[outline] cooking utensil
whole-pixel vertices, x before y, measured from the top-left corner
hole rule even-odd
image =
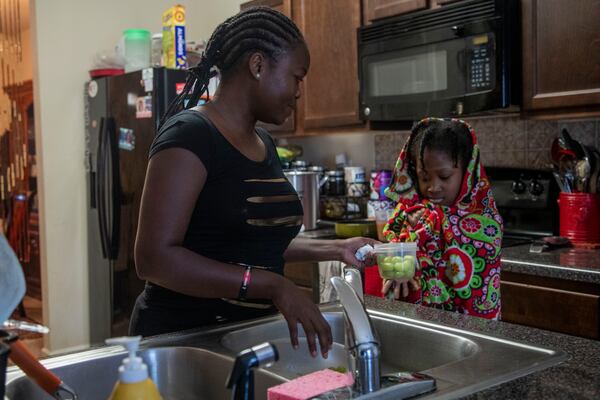
[[[75,400],[78,398],[76,393],[58,377],[53,373],[44,367],[31,353],[23,343],[19,340],[17,336],[10,336],[4,341],[10,348],[10,352],[9,357],[26,375],[37,383],[39,387],[54,398],[60,400]]]
[[[335,223],[335,230],[336,236],[343,238],[360,237],[366,237],[377,238],[376,220],[352,220],[350,221],[339,221]]]
[[[324,178],[320,179],[318,172],[312,171],[297,171],[292,170],[283,172],[286,177],[294,187],[298,195],[301,200],[304,212],[303,222],[304,230],[312,230],[317,228],[317,221],[319,217],[319,201],[320,187],[327,181],[328,177],[326,175]]]
[[[572,151],[575,155],[575,158],[580,159],[584,157],[584,152],[581,144],[577,141],[573,139],[566,128],[561,129],[561,135],[559,139],[559,143],[563,149]]]
[[[22,268],[15,254],[9,245],[5,237],[0,234],[0,322],[2,323],[9,318],[15,308],[22,299],[25,293],[25,282]]]
[[[550,250],[555,248],[566,247],[571,245],[569,239],[559,236],[551,236],[547,237],[543,237],[542,239],[536,240],[531,243],[529,253],[541,253],[545,251]]]
[[[6,373],[5,373],[7,366],[8,360],[8,356],[10,352],[10,347],[6,344],[0,338],[0,399],[4,399],[5,389]]]
[[[7,330],[20,330],[37,333],[46,334],[49,332],[49,328],[45,326],[38,324],[23,321],[8,319],[0,327]]]
[[[594,148],[591,148],[590,156],[591,158],[592,170],[590,175],[589,188],[589,193],[598,193],[598,188],[600,181],[600,152]]]
[[[588,182],[590,177],[591,169],[589,161],[585,158],[577,161],[575,166],[576,180],[576,185],[577,191],[582,192],[587,192],[588,186]]]

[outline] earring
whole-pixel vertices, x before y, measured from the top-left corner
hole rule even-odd
[[[256,75],[257,80],[258,79],[260,78],[260,74],[258,72]]]

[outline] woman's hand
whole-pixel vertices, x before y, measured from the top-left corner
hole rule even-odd
[[[369,266],[375,264],[376,261],[374,253],[368,254],[364,261],[359,261],[356,257],[356,251],[363,246],[368,244],[372,246],[380,243],[382,243],[374,239],[362,237],[356,237],[338,241],[338,245],[340,249],[340,261],[344,262],[344,263],[356,266],[361,268],[365,266]]]
[[[310,353],[312,357],[316,357],[317,353],[317,346],[315,337],[318,337],[322,356],[326,359],[333,342],[331,328],[316,305],[303,293],[299,290],[297,286],[288,279],[283,278],[282,283],[277,286],[271,300],[285,318],[288,324],[291,342],[294,348],[298,349],[298,323],[302,324],[307,340]]]
[[[383,285],[382,292],[384,296],[393,289],[394,299],[406,298],[409,294],[409,289],[415,291],[420,290],[420,283],[419,279],[413,277],[410,280],[401,282],[394,280],[386,280]]]

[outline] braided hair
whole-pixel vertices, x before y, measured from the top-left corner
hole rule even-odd
[[[225,79],[243,57],[250,52],[261,52],[274,61],[283,53],[304,41],[302,34],[292,20],[283,14],[268,7],[260,6],[247,9],[227,19],[216,28],[210,38],[203,53],[200,61],[196,66],[189,68],[185,86],[183,90],[170,104],[161,122],[161,126],[170,117],[185,108],[189,108],[196,105],[204,93],[208,93],[208,86],[210,79],[220,73],[221,79]],[[218,68],[218,72],[213,69]]]
[[[412,178],[416,180],[416,172],[417,156],[423,166],[423,157],[425,149],[441,151],[449,155],[454,163],[454,167],[466,168],[471,157],[473,149],[473,144],[470,131],[467,125],[457,120],[443,119],[432,119],[417,123],[412,129],[411,142],[409,145],[409,172]]]

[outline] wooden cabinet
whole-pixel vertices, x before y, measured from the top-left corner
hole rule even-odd
[[[369,24],[375,20],[392,16],[424,9],[428,7],[428,0],[364,0],[364,25]]]
[[[358,101],[357,30],[360,26],[360,2],[352,0],[322,1],[318,0],[301,0],[293,2],[293,11],[294,20],[304,34],[311,56],[310,70],[304,81],[303,90],[298,112],[301,126],[305,130],[316,128],[332,127],[362,123],[358,115]]]
[[[438,8],[442,6],[462,0],[362,0],[363,4],[363,24],[367,25],[377,20],[398,15],[409,13],[420,10]]]
[[[363,124],[358,115],[358,100],[357,29],[361,23],[361,11],[360,2],[353,0],[338,0],[334,1],[306,0],[276,1],[257,0],[241,4],[242,9],[252,6],[264,5],[276,8],[292,18],[304,35],[311,55],[310,69],[301,86],[301,96],[293,119],[295,123],[292,129],[297,135],[318,133],[320,129],[326,129]]]
[[[430,6],[432,8],[436,8],[447,4],[456,2],[462,0],[429,0],[431,1]]]
[[[240,9],[244,10],[251,7],[260,6],[264,6],[272,8],[278,11],[291,18],[292,18],[292,14],[291,7],[292,0],[255,0],[240,4]]]
[[[507,271],[503,271],[501,285],[502,313],[502,320],[532,327],[594,339],[600,339],[600,285],[583,282],[578,282],[514,273]]]
[[[531,114],[541,113],[559,115],[567,113],[573,116],[600,115],[600,5],[597,0],[579,0],[575,2],[560,0],[522,0],[523,88],[523,112]]]

